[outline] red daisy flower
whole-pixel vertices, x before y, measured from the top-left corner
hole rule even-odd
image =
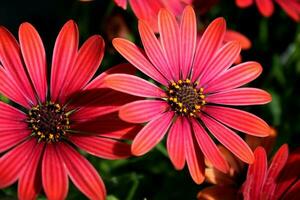
[[[129,41],[117,38],[113,40],[113,45],[127,60],[144,73],[162,85],[161,87],[135,76],[123,74],[109,75],[105,80],[107,86],[119,91],[149,99],[132,102],[120,108],[119,115],[125,121],[136,123],[148,123],[134,138],[131,150],[135,156],[143,155],[152,149],[164,136],[168,131],[167,147],[170,158],[176,169],[182,169],[186,161],[192,177],[196,183],[201,183],[204,178],[203,154],[215,167],[224,172],[228,171],[228,165],[215,144],[207,132],[210,131],[221,143],[242,160],[248,163],[252,163],[254,158],[251,150],[248,146],[230,127],[248,134],[261,137],[268,136],[270,132],[269,126],[261,119],[247,112],[232,108],[217,105],[217,104],[230,105],[249,105],[264,104],[271,101],[271,96],[263,90],[248,87],[238,88],[257,77],[262,71],[260,64],[255,62],[246,62],[236,66],[230,67],[240,54],[240,46],[238,42],[230,42],[223,45],[226,24],[224,18],[219,18],[211,23],[197,44],[196,17],[192,7],[188,5],[184,12],[180,25],[169,11],[162,9],[159,14],[159,32],[160,36],[159,41],[148,23],[144,21],[139,21],[139,30],[145,52]]]
[[[300,20],[300,2],[297,0],[236,0],[236,4],[241,8],[249,7],[250,6],[255,2],[261,14],[266,17],[270,17],[273,14],[274,10],[274,5],[273,1],[275,1],[287,14],[288,15],[297,22],[299,22]]]
[[[0,80],[0,92],[19,105],[20,110],[10,105],[0,102],[0,151],[2,155],[0,159],[0,188],[5,188],[18,180],[18,193],[19,199],[35,199],[42,186],[48,199],[64,199],[68,191],[68,176],[75,186],[91,199],[105,199],[106,193],[104,184],[97,172],[87,160],[75,150],[74,145],[93,155],[108,159],[124,158],[130,155],[130,146],[117,140],[131,137],[130,131],[134,127],[117,119],[117,112],[121,104],[134,100],[129,96],[125,96],[103,87],[103,79],[111,72],[127,72],[123,68],[127,66],[122,65],[115,67],[99,76],[94,81],[90,82],[102,60],[104,53],[104,42],[100,35],[91,36],[78,51],[79,38],[77,25],[73,21],[69,21],[64,25],[57,38],[54,49],[51,72],[50,91],[51,95],[48,95],[46,59],[44,47],[39,35],[32,25],[24,23],[20,26],[19,33],[20,46],[10,32],[5,27],[0,27]]]
[[[249,166],[246,180],[243,185],[241,189],[243,196],[245,200],[255,199],[260,200],[268,199],[273,200],[286,199],[299,199],[300,195],[300,181],[299,177],[300,173],[299,169],[300,153],[299,149],[294,152],[289,156],[288,153],[288,145],[285,144],[277,151],[272,160],[268,169],[268,162],[266,152],[263,147],[258,147],[254,152],[255,158],[255,162]]]

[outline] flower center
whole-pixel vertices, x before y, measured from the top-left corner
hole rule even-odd
[[[201,108],[205,103],[205,96],[203,93],[203,88],[201,88],[197,89],[196,87],[198,83],[196,82],[193,83],[188,79],[184,80],[179,80],[178,82],[174,82],[170,84],[168,89],[167,92],[168,98],[168,102],[173,110],[179,115],[184,115],[188,116],[195,117],[198,112],[200,112]]]
[[[32,131],[32,136],[36,137],[40,143],[40,141],[49,142],[57,142],[61,140],[66,134],[66,131],[70,128],[69,123],[69,119],[68,114],[66,114],[64,109],[58,104],[56,104],[52,102],[46,102],[46,103],[42,105],[38,105],[32,108],[28,113],[28,123],[29,127]]]

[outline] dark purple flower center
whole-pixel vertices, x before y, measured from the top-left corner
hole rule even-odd
[[[205,103],[205,96],[203,93],[203,88],[197,88],[197,82],[192,83],[189,79],[185,79],[187,80],[179,80],[178,82],[174,82],[170,84],[168,89],[167,92],[168,98],[168,102],[173,110],[179,115],[183,115],[187,116],[196,117],[197,112],[200,112],[201,108]]]
[[[70,128],[69,123],[69,119],[68,115],[62,107],[58,104],[51,102],[47,102],[46,104],[34,106],[28,113],[28,123],[29,127],[32,131],[32,136],[37,137],[38,141],[51,142],[58,142],[66,135],[66,131]]]

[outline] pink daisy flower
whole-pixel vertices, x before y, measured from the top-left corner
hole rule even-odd
[[[146,52],[129,41],[118,38],[113,40],[114,47],[133,65],[161,85],[161,87],[136,76],[124,74],[117,74],[109,75],[105,80],[107,86],[119,91],[148,99],[136,101],[125,105],[120,108],[119,115],[125,121],[135,123],[146,123],[145,127],[139,132],[133,141],[131,149],[133,154],[139,156],[148,152],[163,139],[168,131],[167,148],[170,158],[176,169],[182,169],[186,162],[193,180],[197,183],[201,183],[204,179],[204,156],[220,171],[226,172],[229,167],[216,145],[208,133],[208,131],[227,148],[244,162],[252,163],[254,158],[251,150],[247,144],[229,127],[248,134],[261,137],[268,136],[271,130],[266,122],[250,113],[233,108],[228,107],[228,105],[238,106],[264,104],[271,101],[271,96],[263,90],[248,87],[238,88],[255,79],[262,71],[260,64],[255,62],[247,62],[230,67],[240,54],[240,46],[238,42],[230,42],[223,45],[226,24],[224,18],[218,18],[210,24],[197,44],[197,31],[195,14],[191,5],[185,8],[180,25],[176,21],[175,16],[165,9],[161,10],[159,14],[159,39],[146,21],[139,20],[139,32]]]
[[[241,8],[245,8],[250,6],[254,3],[256,3],[258,9],[261,14],[266,17],[270,17],[273,14],[274,10],[274,2],[276,2],[287,14],[288,15],[297,22],[299,22],[300,20],[300,2],[297,0],[236,0],[236,4]]]
[[[18,104],[20,109],[4,103],[0,101],[0,188],[5,188],[18,180],[18,199],[35,199],[42,187],[48,199],[65,199],[68,192],[68,176],[75,186],[90,199],[105,199],[106,193],[104,183],[93,166],[79,153],[75,150],[75,146],[93,155],[108,159],[127,158],[130,154],[130,146],[118,140],[129,138],[134,127],[118,119],[117,112],[120,106],[133,100],[131,96],[125,96],[103,87],[103,79],[110,73],[132,71],[132,68],[122,69],[128,65],[121,65],[113,68],[91,81],[102,60],[104,53],[104,41],[99,35],[91,36],[78,51],[79,38],[77,25],[73,21],[69,21],[64,25],[57,38],[54,49],[52,64],[50,86],[48,90],[47,81],[47,68],[45,50],[41,39],[38,33],[30,23],[23,23],[19,30],[19,44],[7,29],[0,27],[0,74],[0,92],[7,97]]]

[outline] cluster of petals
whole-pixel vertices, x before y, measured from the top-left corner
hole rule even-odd
[[[133,100],[132,96],[122,94],[104,87],[104,79],[108,74],[116,72],[134,73],[134,69],[126,64],[114,67],[91,80],[99,66],[104,54],[104,41],[99,35],[91,36],[78,50],[79,37],[77,25],[72,21],[68,21],[63,27],[58,36],[54,48],[51,71],[51,79],[49,89],[47,82],[47,67],[45,50],[41,39],[38,33],[30,23],[22,23],[19,30],[19,43],[6,28],[0,26],[0,92],[16,104],[12,106],[0,101],[0,188],[6,188],[18,180],[18,199],[35,199],[42,188],[48,199],[65,199],[68,192],[68,177],[80,191],[90,199],[106,199],[106,190],[103,182],[96,169],[75,149],[79,148],[93,155],[107,159],[114,159],[125,158],[131,155],[129,145],[119,141],[133,136],[131,132],[135,127],[118,119],[118,110],[120,106]],[[67,131],[66,137],[59,141],[54,142],[38,141],[36,137],[32,136],[32,130],[28,124],[28,113],[35,106],[44,104],[48,102],[55,102],[62,106],[69,113],[70,127]]]
[[[128,122],[146,124],[134,139],[131,148],[133,154],[139,156],[148,152],[163,139],[168,131],[167,148],[171,160],[176,169],[183,169],[186,162],[193,180],[197,183],[202,183],[204,179],[204,157],[208,159],[218,170],[225,172],[229,171],[229,166],[213,140],[209,135],[208,131],[222,144],[241,160],[247,163],[252,163],[254,159],[252,150],[232,129],[246,133],[253,136],[264,137],[269,135],[271,130],[265,121],[250,113],[229,106],[261,105],[271,101],[271,95],[264,90],[248,87],[241,87],[258,77],[262,71],[261,65],[256,62],[246,62],[235,66],[231,66],[239,55],[241,50],[239,42],[233,41],[223,44],[226,27],[226,22],[222,17],[213,21],[208,27],[199,41],[197,41],[197,32],[196,17],[192,6],[187,6],[183,12],[182,18],[179,24],[173,14],[165,9],[161,9],[158,16],[159,40],[149,23],[143,20],[139,21],[139,31],[144,48],[144,50],[127,40],[119,38],[113,40],[113,44],[117,51],[138,69],[151,78],[162,87],[135,76],[121,73],[110,75],[105,78],[105,84],[112,89],[129,94],[147,98],[148,99],[135,101],[121,107],[119,113],[120,118]],[[193,83],[200,83],[196,86],[202,88],[206,103],[196,115],[192,117],[175,113],[167,100],[168,96],[166,90],[172,83],[187,79]]]
[[[274,10],[274,2],[275,2],[285,11],[287,15],[297,22],[299,22],[300,20],[300,2],[297,0],[236,0],[236,4],[240,7],[243,8],[251,6],[255,2],[257,6],[259,11],[263,16],[268,17],[269,17],[273,14]]]

